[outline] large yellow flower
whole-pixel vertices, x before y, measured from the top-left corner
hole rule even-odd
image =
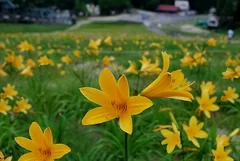
[[[0,152],[0,161],[12,161],[12,157],[11,156],[5,159],[5,157],[1,151]]]
[[[209,98],[209,94],[208,90],[204,90],[203,92],[202,90],[202,94],[201,98],[197,97],[197,101],[199,105],[199,110],[203,111],[205,115],[209,118],[211,118],[211,116],[210,112],[217,111],[219,110],[219,106],[215,105],[214,103],[217,99],[217,97],[216,96],[211,98]]]
[[[7,115],[7,112],[11,110],[11,106],[8,105],[8,101],[6,100],[0,99],[0,113],[1,113],[5,115]]]
[[[235,94],[236,88],[228,87],[228,89],[223,91],[225,92],[224,93],[225,95],[221,97],[221,99],[223,102],[228,101],[230,101],[232,103],[236,102],[234,100],[238,99],[239,96],[236,92]]]
[[[188,137],[188,140],[192,142],[196,147],[200,148],[199,142],[198,142],[196,138],[207,138],[208,136],[208,135],[205,131],[201,130],[204,125],[204,123],[202,122],[198,124],[197,121],[196,117],[194,116],[192,116],[189,122],[189,126],[188,126],[184,124],[183,123],[183,128],[186,133]]]
[[[225,152],[224,147],[223,145],[218,145],[216,150],[212,150],[212,152],[214,156],[214,161],[235,161],[230,157],[228,156],[231,151],[232,150],[226,150]]]
[[[149,85],[141,92],[141,95],[145,96],[149,98],[171,98],[183,100],[187,101],[191,101],[193,98],[192,94],[186,91],[185,88],[186,87],[179,88],[179,87],[182,83],[184,80],[184,74],[179,70],[171,72],[172,73],[167,72],[169,67],[169,55],[168,57],[167,53],[164,52],[162,53],[163,59],[163,69],[159,76]]]
[[[16,137],[15,139],[18,144],[22,147],[30,151],[32,152],[30,152],[25,154],[20,157],[18,161],[53,161],[60,158],[71,151],[71,149],[67,146],[63,144],[53,144],[53,142],[52,133],[50,128],[46,128],[42,133],[41,127],[35,122],[33,122],[30,127],[29,129],[29,133],[32,140],[22,137]]]
[[[129,88],[127,79],[124,75],[120,77],[117,83],[112,73],[106,68],[101,71],[99,78],[99,84],[102,91],[94,88],[86,87],[80,88],[80,90],[85,97],[96,104],[100,105],[100,107],[95,108],[87,112],[87,113],[82,120],[82,125],[90,125],[102,123],[119,117],[119,124],[121,129],[128,134],[132,134],[132,120],[131,115],[136,115],[142,112],[148,108],[152,106],[152,101],[145,97],[141,96],[129,96]]]
[[[173,132],[169,130],[165,129],[161,130],[162,135],[163,135],[166,139],[161,142],[162,146],[163,145],[167,144],[167,153],[171,153],[174,150],[175,146],[179,146],[177,147],[181,149],[182,147],[181,142],[180,133],[177,128],[175,124],[173,122],[172,124]]]

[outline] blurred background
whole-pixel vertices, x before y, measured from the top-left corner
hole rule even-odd
[[[218,28],[235,29],[239,27],[240,19],[240,0],[162,0],[87,0],[0,0],[0,22],[17,23],[29,23],[52,24],[64,24],[71,25],[76,24],[78,20],[83,20],[90,16],[99,17],[97,16],[122,15],[121,20],[137,22],[144,22],[145,25],[149,26],[153,23],[159,27],[163,24],[186,20],[190,17],[192,18],[199,15],[205,15],[205,17],[201,19],[198,18],[194,23],[201,28]],[[119,17],[115,17],[115,19],[119,19]]]

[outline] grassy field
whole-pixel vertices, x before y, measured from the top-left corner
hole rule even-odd
[[[16,24],[10,23],[8,24],[4,23],[0,23],[0,33],[36,33],[47,32],[60,31],[64,30],[69,27],[68,25],[52,24],[47,25],[45,24]]]
[[[222,35],[215,37],[216,45],[207,45],[208,38],[204,38],[197,36],[187,38],[163,37],[155,35],[139,24],[127,23],[95,23],[83,26],[77,30],[69,32],[32,34],[24,32],[43,32],[63,30],[66,26],[48,28],[48,26],[34,27],[30,30],[31,26],[18,25],[0,24],[0,90],[2,100],[6,100],[13,109],[22,98],[28,99],[33,108],[27,110],[27,114],[14,110],[7,111],[7,116],[1,113],[2,108],[0,103],[0,150],[7,156],[13,156],[13,161],[17,160],[22,155],[29,151],[20,147],[13,138],[20,136],[30,138],[28,129],[32,122],[36,121],[43,129],[50,127],[53,134],[53,142],[66,144],[71,148],[71,152],[59,160],[70,161],[123,161],[125,148],[124,141],[124,132],[119,126],[118,118],[98,125],[86,126],[82,125],[82,119],[89,110],[99,106],[86,99],[78,89],[84,87],[93,87],[99,89],[99,74],[105,68],[109,68],[117,80],[121,75],[125,74],[129,82],[130,94],[136,96],[160,74],[159,70],[163,68],[162,52],[167,52],[170,57],[169,73],[180,68],[189,82],[194,82],[191,86],[194,99],[190,102],[164,97],[151,99],[153,106],[138,115],[132,117],[133,121],[133,132],[128,137],[128,145],[129,161],[211,161],[215,158],[211,150],[217,148],[216,135],[229,135],[233,130],[240,127],[240,100],[236,98],[234,103],[221,101],[221,97],[228,86],[236,88],[236,93],[240,93],[240,88],[238,71],[233,79],[224,79],[222,74],[228,68],[235,69],[239,64],[239,56],[240,46],[234,42],[228,42]],[[204,90],[200,87],[203,81],[212,82],[216,87],[210,97],[217,96],[216,105],[220,107],[219,111],[211,112],[211,119],[207,118],[203,112],[199,112],[197,97],[201,97]],[[160,144],[165,138],[160,131],[153,131],[161,125],[168,125],[168,130],[172,131],[172,122],[176,123],[181,136],[182,149],[176,147],[173,152],[167,154],[166,145]],[[208,133],[208,138],[197,139],[201,147],[196,147],[189,139],[183,128],[182,124],[189,124],[190,116],[196,116],[199,122],[204,122],[203,130]],[[240,161],[240,141],[239,134],[230,138],[229,144],[225,149],[231,149],[230,156],[236,161]],[[19,94],[11,99],[5,97],[3,88],[8,84],[14,85]],[[128,73],[129,61],[135,62],[138,74]],[[194,62],[192,68],[183,64],[183,59],[190,56]],[[39,59],[46,55],[53,62],[48,65],[43,65]],[[174,84],[174,80],[182,80],[180,75],[173,79],[174,74],[170,74],[172,86],[178,86],[180,82]],[[147,62],[141,64],[143,55],[151,61],[150,66]],[[226,60],[231,58],[237,62],[226,66]],[[171,111],[176,118],[176,122],[169,115]],[[105,79],[106,84],[110,87],[110,79]],[[31,59],[37,64],[29,63],[27,59]],[[27,73],[27,69],[32,71],[32,75]],[[25,45],[18,46],[25,41]],[[158,88],[164,86],[163,82]],[[98,38],[102,43],[97,43]]]

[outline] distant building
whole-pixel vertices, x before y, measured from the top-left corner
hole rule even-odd
[[[180,8],[173,5],[163,4],[162,4],[158,6],[157,10],[161,12],[176,12],[180,11]]]
[[[190,5],[188,0],[175,0],[174,6],[175,6],[179,8],[181,9],[179,10],[186,11],[190,9]]]

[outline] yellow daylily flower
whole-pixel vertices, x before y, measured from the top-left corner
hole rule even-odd
[[[207,61],[205,58],[204,58],[202,53],[195,53],[194,56],[194,58],[196,62],[198,65],[202,65],[208,62]]]
[[[3,99],[0,99],[0,113],[5,114],[3,115],[7,115],[7,112],[11,110],[11,106],[8,105],[8,101]]]
[[[145,97],[141,96],[129,96],[129,88],[127,79],[124,75],[120,77],[117,83],[112,73],[106,68],[101,71],[99,78],[99,84],[102,91],[97,89],[88,87],[80,88],[81,93],[89,100],[101,106],[96,108],[95,108],[87,112],[87,113],[82,120],[82,125],[92,125],[101,123],[112,120],[112,119],[119,118],[119,124],[121,129],[128,134],[132,134],[132,120],[131,116],[139,114],[148,108],[152,106],[152,101]]]
[[[125,70],[125,73],[134,74],[138,74],[138,72],[136,68],[136,64],[133,62],[129,60],[128,62],[130,66]]]
[[[22,113],[27,114],[27,111],[32,108],[32,105],[28,103],[28,99],[26,99],[22,98],[21,100],[16,102],[17,106],[14,106],[13,111],[17,113],[20,112],[24,112]]]
[[[214,157],[214,161],[235,161],[230,157],[228,156],[231,151],[232,150],[226,150],[225,152],[224,147],[223,145],[218,145],[216,150],[212,150],[212,153]]]
[[[45,65],[49,65],[54,66],[54,62],[45,55],[45,56],[40,57],[38,60],[39,65],[44,66]]]
[[[28,60],[27,58],[27,60],[26,66],[28,66],[32,68],[33,68],[37,65],[36,64],[33,60],[29,58]]]
[[[211,47],[216,46],[216,39],[212,38],[209,38],[207,42],[207,45]]]
[[[239,96],[236,92],[235,94],[236,88],[228,87],[228,89],[223,91],[225,92],[224,93],[225,95],[221,97],[221,99],[223,102],[228,101],[230,101],[232,103],[236,102],[234,100],[238,99]]]
[[[105,44],[111,46],[112,46],[112,41],[110,36],[108,36],[104,41]]]
[[[14,62],[12,62],[12,65],[18,69],[20,70],[24,68],[25,66],[23,63],[24,58],[23,57],[22,55],[18,55],[20,56],[16,56],[14,60]]]
[[[5,159],[5,157],[1,151],[0,152],[0,161],[12,161],[12,156],[9,157]]]
[[[239,63],[237,59],[232,59],[231,56],[228,56],[228,57],[225,63],[227,67],[228,66],[237,66]]]
[[[229,145],[230,137],[226,136],[227,135],[223,135],[219,136],[219,134],[216,138],[217,146],[221,145],[225,147]]]
[[[106,56],[102,59],[101,64],[106,67],[110,66],[112,60],[111,59],[109,56]]]
[[[197,64],[194,58],[191,58],[193,57],[189,55],[185,55],[184,58],[181,59],[180,62],[181,60],[181,65],[184,66],[186,66],[190,68],[191,70],[193,66],[197,66]]]
[[[66,71],[65,70],[61,70],[60,73],[60,75],[64,76],[66,73]]]
[[[33,72],[31,67],[29,66],[28,66],[22,70],[20,74],[21,75],[28,77],[29,77],[33,76]]]
[[[14,99],[12,98],[18,94],[19,93],[15,90],[15,86],[13,85],[7,84],[7,86],[5,87],[3,87],[3,91],[4,91],[2,94],[3,98],[8,98],[12,100]]]
[[[211,98],[209,98],[209,94],[208,90],[204,90],[203,92],[202,90],[202,94],[201,98],[199,97],[196,98],[199,105],[199,110],[204,112],[204,114],[208,117],[206,118],[211,118],[211,116],[210,112],[217,111],[219,110],[219,106],[215,105],[214,103],[217,99],[217,97],[216,96]]]
[[[62,57],[61,56],[61,61],[66,64],[69,65],[72,61],[72,59],[67,55]]]
[[[20,146],[30,151],[32,152],[30,152],[25,154],[20,157],[18,161],[53,161],[62,157],[66,154],[70,152],[71,150],[67,145],[61,144],[53,144],[53,142],[52,133],[50,128],[46,128],[43,132],[40,126],[35,122],[33,122],[30,127],[29,129],[29,133],[32,140],[22,137],[16,137],[15,140]]]
[[[216,85],[215,85],[211,82],[210,81],[206,82],[204,81],[202,82],[200,88],[201,86],[201,91],[207,90],[210,96],[211,95],[215,93],[215,91]]]
[[[95,42],[97,46],[100,46],[102,42],[102,39],[97,39]]]
[[[98,45],[94,40],[90,40],[88,47],[88,48],[96,50],[98,50]]]
[[[222,72],[223,78],[224,79],[230,79],[239,78],[238,72],[237,74],[233,69],[229,68],[226,68],[228,69],[224,72]]]
[[[2,63],[4,64],[0,64],[0,77],[5,77],[9,75],[2,69],[5,67],[6,63]]]
[[[81,52],[79,50],[75,50],[74,49],[73,54],[75,57],[80,57],[81,56]]]
[[[28,41],[24,41],[20,43],[17,47],[21,52],[26,51],[34,51],[34,46],[27,42]]]
[[[208,136],[208,135],[205,131],[201,130],[203,128],[204,124],[203,122],[202,122],[198,124],[197,122],[197,118],[194,116],[193,115],[190,119],[189,124],[189,126],[185,125],[186,124],[183,124],[183,128],[186,133],[188,137],[188,140],[192,142],[196,147],[200,148],[200,145],[196,138],[207,138]]]
[[[168,130],[164,129],[163,129],[160,131],[162,134],[166,139],[161,142],[162,146],[163,145],[167,144],[167,153],[171,153],[174,150],[175,146],[179,146],[177,147],[181,149],[182,147],[181,142],[180,133],[177,128],[175,124],[173,122],[172,125],[173,131]]]
[[[141,95],[145,96],[149,98],[171,98],[188,101],[191,101],[193,98],[192,94],[186,91],[185,88],[186,87],[179,88],[179,87],[182,83],[184,80],[184,74],[179,70],[172,72],[171,73],[167,72],[169,67],[169,56],[167,55],[168,54],[164,52],[162,53],[163,59],[163,69],[159,76],[149,85],[141,92]]]
[[[9,53],[5,60],[6,60],[7,63],[13,63],[15,60],[15,54],[13,53]]]
[[[151,63],[151,59],[150,58],[148,59],[144,56],[142,56],[142,60],[140,60],[140,62],[142,65],[140,70],[139,70],[142,74],[143,72],[143,75],[154,74],[158,74],[162,71],[161,70],[159,67],[159,61],[157,58],[155,63]]]
[[[180,88],[184,88],[185,91],[190,92],[192,91],[192,88],[190,86],[193,84],[190,82],[186,80],[188,79],[183,79],[185,80],[181,83],[179,88],[182,89]]]

